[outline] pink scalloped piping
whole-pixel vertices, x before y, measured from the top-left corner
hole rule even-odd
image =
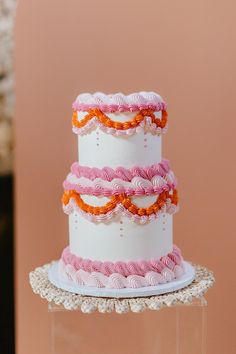
[[[90,273],[85,271],[81,269],[76,271],[72,265],[68,264],[66,265],[61,259],[59,262],[59,269],[58,267],[59,276],[64,278],[79,286],[83,286],[101,288],[110,288],[114,289],[131,288],[138,288],[150,286],[158,286],[156,285],[169,282],[182,276],[184,272],[183,266],[176,265],[172,271],[168,268],[164,268],[161,273],[151,271],[145,274],[145,276],[134,275],[130,275],[126,277],[118,273],[114,273],[108,276],[105,275],[99,272],[94,272]]]
[[[132,188],[127,188],[119,186],[118,187],[120,188],[115,189],[107,188],[99,187],[101,188],[93,187],[87,187],[79,185],[73,184],[67,181],[66,180],[63,184],[65,190],[75,190],[77,193],[82,194],[97,196],[113,196],[125,193],[126,195],[131,196],[139,196],[144,195],[149,196],[153,194],[159,194],[163,192],[164,191],[169,191],[176,187],[175,186],[175,185],[166,184],[160,187],[138,188],[140,187]]]
[[[94,261],[77,256],[70,252],[69,246],[64,249],[62,253],[61,259],[65,265],[72,265],[75,271],[82,270],[90,273],[94,272],[98,272],[106,276],[111,276],[114,272],[126,277],[130,275],[134,275],[145,276],[149,272],[156,272],[161,273],[166,267],[173,272],[175,265],[182,266],[182,257],[180,249],[174,245],[173,247],[173,251],[165,256],[164,256],[159,259],[154,259],[147,261],[113,262],[108,262]]]
[[[104,111],[111,112],[131,111],[135,111],[143,109],[156,109],[157,111],[161,109],[166,109],[166,104],[161,96],[155,92],[140,91],[128,94],[124,94],[120,92],[111,94],[106,94],[101,92],[87,93],[82,93],[77,96],[76,100],[73,105],[73,108],[82,111],[86,111],[92,108],[98,108]]]
[[[145,179],[142,177],[135,176],[131,181],[125,181],[119,178],[112,179],[112,181],[109,181],[98,178],[91,180],[85,177],[81,177],[77,178],[74,174],[70,173],[67,177],[63,184],[64,190],[75,190],[77,193],[98,196],[112,196],[120,194],[125,194],[129,196],[134,195],[138,196],[145,195],[159,194],[165,191],[169,191],[176,188],[177,182],[175,177],[172,171],[169,171],[165,177],[155,176],[150,180]]]
[[[73,163],[71,167],[71,172],[77,177],[85,177],[91,180],[98,178],[108,181],[112,181],[113,179],[118,178],[124,181],[131,181],[135,177],[141,177],[145,179],[150,180],[155,176],[165,177],[170,170],[170,165],[168,160],[164,159],[159,163],[148,166],[142,167],[138,166],[134,166],[130,169],[122,167],[118,167],[114,169],[110,167],[105,167],[101,169],[94,167],[91,168],[86,166],[82,166],[78,164],[78,162]]]
[[[146,103],[132,104],[90,104],[78,103],[75,101],[72,105],[72,109],[75,111],[80,111],[85,112],[91,109],[95,109],[95,108],[99,109],[104,112],[108,113],[121,112],[134,112],[146,109],[150,109],[157,112],[157,111],[166,110],[167,106],[165,102],[154,103],[144,104]]]
[[[140,216],[136,214],[133,214],[122,205],[123,204],[118,203],[115,208],[108,212],[109,213],[96,215],[89,213],[85,212],[79,208],[72,197],[67,205],[63,205],[63,209],[65,213],[69,215],[75,211],[85,218],[91,222],[96,223],[101,223],[99,222],[106,223],[111,222],[113,217],[118,214],[123,215],[127,217],[132,221],[138,224],[146,224],[153,221],[159,217],[163,213],[174,214],[178,211],[179,207],[178,205],[172,204],[170,199],[167,199],[165,204],[159,211],[148,216],[146,215]]]

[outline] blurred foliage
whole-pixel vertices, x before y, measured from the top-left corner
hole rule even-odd
[[[16,0],[0,0],[0,174],[9,174],[12,170],[13,146],[12,121],[14,114],[14,87],[13,64],[13,50],[14,46],[13,33],[16,4]]]

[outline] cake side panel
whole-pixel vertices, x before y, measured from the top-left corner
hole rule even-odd
[[[78,153],[80,165],[102,168],[106,166],[114,168],[121,166],[126,168],[136,165],[145,166],[155,164],[160,162],[162,157],[161,154],[161,135],[154,135],[149,132],[146,132],[144,128],[141,128],[140,131],[130,136],[128,135],[118,136],[106,133],[99,127],[98,127],[87,134],[78,137]],[[126,121],[129,119],[130,113],[122,113],[116,114],[108,114],[113,120]],[[85,112],[78,112],[80,119],[85,115]],[[161,117],[161,112],[155,112],[157,117]],[[132,115],[136,112],[133,112]]]
[[[144,225],[137,224],[125,217],[121,216],[117,216],[109,223],[92,223],[75,211],[69,217],[70,251],[74,254],[83,258],[102,261],[110,261],[114,262],[119,261],[142,260],[157,259],[171,252],[173,248],[172,231],[172,215],[164,213],[159,216],[156,220]]]

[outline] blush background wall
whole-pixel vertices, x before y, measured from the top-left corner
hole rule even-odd
[[[214,270],[217,281],[215,286],[208,294],[208,354],[234,353],[235,347],[235,320],[233,316],[235,291],[235,188],[236,170],[234,162],[235,144],[235,67],[236,57],[235,34],[235,16],[236,6],[234,1],[214,1],[208,0],[190,1],[184,0],[167,2],[152,0],[141,1],[131,0],[110,1],[56,0],[31,1],[21,0],[18,4],[16,24],[16,50],[15,55],[16,81],[16,158],[15,162],[16,190],[16,328],[17,354],[49,353],[49,321],[46,302],[33,294],[28,283],[28,271],[59,256],[68,239],[67,217],[62,212],[60,202],[62,183],[71,163],[76,159],[76,138],[71,131],[71,103],[79,92],[94,91],[116,92],[121,91],[125,93],[142,90],[153,90],[161,93],[167,101],[169,109],[169,129],[164,138],[164,156],[170,159],[173,169],[178,177],[181,200],[181,210],[175,218],[174,231],[175,242],[181,247],[186,258],[207,266]]]

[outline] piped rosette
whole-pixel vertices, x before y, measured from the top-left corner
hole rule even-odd
[[[79,95],[73,105],[72,127],[74,132],[79,135],[83,135],[98,127],[106,133],[118,136],[132,135],[143,130],[159,135],[167,130],[167,117],[166,104],[159,95],[152,92],[144,92],[136,93],[126,96],[120,93],[112,95],[106,95],[98,92],[94,94],[85,94]],[[134,112],[133,116],[124,121],[114,119],[112,113],[120,113],[121,117],[123,112],[127,113]],[[161,118],[157,113],[157,112],[161,112]]]
[[[62,277],[80,286],[88,286],[100,288],[112,288],[116,289],[129,288],[139,288],[149,286],[155,286],[169,282],[182,276],[184,272],[183,265],[183,261],[180,249],[174,245],[172,252],[158,259],[144,260],[140,261],[118,262],[104,262],[84,259],[71,253],[68,246],[63,252],[59,264],[59,272]]]
[[[141,167],[135,166],[130,169],[119,167],[115,169],[104,167],[103,169],[84,167],[75,162],[71,168],[71,172],[67,177],[63,184],[65,190],[62,200],[64,210],[68,215],[75,210],[92,222],[109,222],[116,215],[120,213],[128,217],[135,222],[142,224],[149,222],[157,218],[159,214],[165,212],[171,214],[176,213],[178,206],[178,196],[176,188],[176,178],[171,170],[167,160],[163,160],[161,163],[146,167]],[[103,205],[91,205],[85,201],[85,195],[97,197],[102,197],[106,199]],[[150,198],[150,204],[144,207],[137,203],[137,199],[133,200],[134,197],[138,197],[141,202],[146,198]]]

